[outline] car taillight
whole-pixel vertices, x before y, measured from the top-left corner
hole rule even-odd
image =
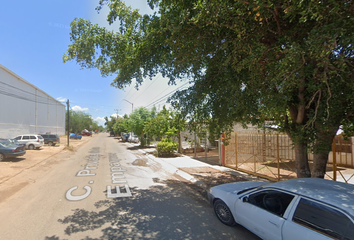
[[[37,142],[39,142],[39,139],[37,139]]]

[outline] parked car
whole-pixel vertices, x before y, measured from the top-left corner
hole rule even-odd
[[[83,130],[81,133],[82,136],[91,136],[91,132],[90,132],[86,130],[87,131]]]
[[[60,137],[56,134],[39,134],[43,137],[44,141],[44,144],[48,144],[48,146],[54,146],[58,143],[60,143]]]
[[[25,145],[27,149],[32,150],[36,148],[37,149],[38,149],[44,145],[44,140],[42,136],[33,134],[23,134],[25,135],[20,135],[14,138],[18,141],[18,142]]]
[[[122,139],[124,142],[128,142],[128,141],[130,134],[129,133],[125,133],[122,135]]]
[[[26,146],[24,145],[26,144],[23,144],[19,143],[16,139],[4,138],[0,138],[0,141],[4,141],[14,144],[18,146],[21,146],[23,149],[24,151]]]
[[[110,131],[110,137],[113,136],[114,138],[115,134],[113,131],[112,131]]]
[[[4,140],[0,140],[0,161],[4,160],[5,158],[12,157],[23,156],[26,152],[23,146],[21,146],[8,142],[10,141]]]
[[[271,183],[250,181],[225,184],[217,186],[211,188],[208,194],[209,200],[213,206],[216,215],[221,222],[231,226],[237,223],[245,227],[263,239],[276,240],[287,240],[310,239],[322,240],[327,239],[339,239],[354,240],[354,185],[322,179],[314,178],[303,178]]]
[[[70,139],[77,139],[81,140],[82,138],[82,136],[74,133],[71,133],[70,135]]]
[[[139,141],[139,140],[138,136],[134,134],[134,135],[129,136],[128,141],[131,142],[138,143]]]

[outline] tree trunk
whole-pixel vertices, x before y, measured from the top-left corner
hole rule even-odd
[[[177,132],[178,138],[178,153],[182,153],[182,145],[181,136],[181,132],[179,131]]]
[[[320,178],[324,178],[326,171],[326,164],[327,166],[329,152],[331,151],[332,147],[333,140],[335,136],[336,132],[335,128],[333,128],[332,131],[320,131],[317,133],[318,141],[316,141],[314,151],[314,155],[312,171],[312,177]]]
[[[295,162],[297,177],[300,178],[307,178],[311,177],[311,172],[309,166],[307,151],[306,145],[301,143],[296,143],[294,144],[295,152]]]
[[[326,171],[326,167],[329,153],[328,152],[326,153],[318,153],[314,154],[314,157],[312,171],[312,177],[319,178],[324,178]]]

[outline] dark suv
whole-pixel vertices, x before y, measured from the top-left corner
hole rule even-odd
[[[58,135],[56,134],[40,134],[44,139],[44,144],[48,144],[48,146],[54,146],[58,143],[60,143],[60,139]]]

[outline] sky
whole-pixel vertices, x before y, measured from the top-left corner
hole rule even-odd
[[[132,113],[132,108],[143,107],[151,108],[155,105],[158,110],[162,108],[167,98],[177,89],[188,87],[186,80],[177,82],[177,86],[168,86],[168,80],[158,75],[151,80],[147,78],[137,92],[134,87],[135,81],[123,90],[109,86],[115,76],[102,77],[97,69],[83,69],[74,61],[63,63],[62,57],[65,53],[70,42],[70,23],[75,17],[82,18],[114,30],[115,27],[109,26],[106,20],[108,9],[104,9],[98,14],[95,8],[100,0],[37,0],[33,1],[23,0],[15,1],[2,1],[1,6],[2,10],[0,16],[0,64],[7,68],[54,98],[64,103],[69,99],[71,109],[77,111],[83,111],[91,115],[100,125],[104,125],[104,117],[128,114]],[[130,0],[127,4],[139,9],[141,13],[153,13],[144,0]]]

